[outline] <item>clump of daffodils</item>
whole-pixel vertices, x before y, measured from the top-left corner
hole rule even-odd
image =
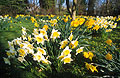
[[[9,46],[9,50],[6,50],[6,55],[7,53],[8,58],[4,58],[5,63],[9,64],[10,66],[10,60],[8,59],[13,58],[19,59],[17,60],[23,63],[25,60],[26,62],[25,57],[30,54],[33,55],[30,57],[34,59],[32,60],[39,62],[47,64],[51,64],[51,62],[47,59],[49,59],[47,53],[48,55],[46,48],[43,47],[45,42],[48,42],[49,41],[47,33],[47,31],[46,31],[48,27],[46,26],[44,26],[43,29],[34,29],[32,35],[27,34],[27,29],[23,27],[22,28],[22,36],[18,38],[11,41],[12,42],[8,41]],[[60,38],[60,32],[58,32],[58,30],[53,29],[51,34],[50,39],[56,40],[54,39],[59,38]]]

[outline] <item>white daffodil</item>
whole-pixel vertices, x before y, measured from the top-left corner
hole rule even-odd
[[[13,41],[12,42],[8,41],[8,44],[9,48],[14,48]]]
[[[17,55],[17,53],[14,48],[9,49],[11,50],[6,51],[7,56],[9,57],[13,57],[14,59],[15,55]]]
[[[83,52],[83,48],[85,47],[81,47],[76,50],[76,55],[79,53]]]
[[[32,34],[34,35],[38,35],[39,33],[38,29],[34,29]]]
[[[70,53],[72,50],[71,51],[67,45],[66,47],[61,54],[62,55],[66,56],[66,55],[70,54]]]
[[[60,42],[60,46],[61,44],[60,49],[62,49],[68,44],[68,40],[66,38],[64,41]]]
[[[22,42],[21,36],[20,38],[14,39],[13,41],[15,45],[20,45]]]
[[[24,35],[23,35],[20,37],[24,40],[27,40],[27,37]]]
[[[65,56],[66,55],[62,55],[61,53],[61,55],[56,58],[59,59],[63,59]]]
[[[25,57],[27,54],[27,50],[22,48],[18,48],[18,50],[17,50],[19,54],[19,56]]]
[[[35,35],[35,39],[37,42],[37,44],[41,43],[43,46],[44,42],[43,34],[38,34],[40,35]]]
[[[51,64],[51,63],[48,59],[47,57],[43,59],[42,62],[43,63],[47,64]]]
[[[8,58],[3,57],[5,64],[7,64],[11,65],[11,64]]]
[[[24,59],[24,57],[18,57],[18,59],[17,57],[18,61],[22,62],[27,60]]]
[[[45,29],[39,29],[40,33],[44,35],[44,36],[48,34],[47,33]]]
[[[71,58],[71,54],[69,54],[61,60],[62,62],[63,60],[64,64],[69,63],[74,60],[72,59]]]
[[[43,55],[41,53],[37,52],[36,54],[33,54],[33,60],[40,62],[40,61],[45,59]]]
[[[116,28],[117,24],[118,23],[114,23],[114,25],[110,25],[111,28]]]
[[[32,40],[31,35],[27,35],[29,36],[27,38],[29,42]]]
[[[37,47],[38,52],[44,55],[46,55],[46,51],[43,49],[39,47]]]
[[[49,41],[48,36],[49,35],[44,35],[44,40]]]
[[[71,41],[70,45],[69,43],[70,48],[74,49],[75,48],[78,46],[78,42],[77,39],[73,41]]]
[[[22,33],[23,35],[28,34],[26,32],[26,28],[22,27]]]
[[[34,50],[30,48],[25,49],[29,52],[27,53],[34,54]]]
[[[59,31],[54,29],[53,28],[52,33],[50,37],[51,38],[54,40],[54,39],[59,38],[60,38],[60,34],[62,33],[58,32]]]
[[[72,31],[68,39],[71,41],[72,41],[73,37]]]

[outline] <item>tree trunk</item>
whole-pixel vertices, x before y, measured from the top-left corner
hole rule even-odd
[[[75,20],[76,14],[76,10],[77,0],[73,0],[73,4],[72,13],[72,20]]]
[[[89,0],[88,7],[88,13],[86,14],[90,15],[94,15],[94,5],[96,4],[94,4],[96,0]]]
[[[69,0],[66,0],[67,9],[73,21],[74,19],[75,21],[76,11],[77,0],[73,0],[73,2],[72,9],[71,9],[69,4]]]

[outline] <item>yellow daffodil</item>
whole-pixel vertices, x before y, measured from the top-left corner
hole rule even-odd
[[[44,25],[43,28],[44,29],[47,31],[48,29],[48,25]]]
[[[101,27],[99,25],[95,25],[93,28],[93,30],[97,30],[96,31]]]
[[[80,18],[79,20],[79,24],[82,25],[85,21],[85,19],[84,18]]]
[[[91,64],[87,64],[89,63],[85,62],[85,65],[87,69],[92,71],[93,73],[94,71],[98,72],[99,71],[95,68],[98,66],[94,66]]]
[[[36,21],[34,24],[35,27],[38,27],[39,25]]]
[[[94,55],[92,52],[83,52],[83,56],[86,58],[89,58],[92,62],[92,59]]]
[[[71,26],[76,27],[80,26],[79,25],[79,21],[77,20],[75,20],[71,22]]]
[[[90,58],[91,62],[94,55],[92,52],[88,52],[89,56],[89,60]]]
[[[64,21],[66,24],[68,20],[68,18],[65,18]]]
[[[109,39],[105,42],[109,45],[111,45],[112,41],[113,40]]]
[[[83,56],[86,58],[90,57],[89,56],[88,52],[83,52]]]
[[[111,29],[106,29],[106,32],[111,32],[113,30]]]
[[[109,53],[105,55],[105,58],[108,60],[112,60],[112,54]]]

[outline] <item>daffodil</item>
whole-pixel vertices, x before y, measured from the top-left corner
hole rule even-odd
[[[89,60],[90,58],[91,62],[94,55],[92,52],[88,52],[89,56]]]
[[[13,41],[12,42],[8,41],[8,44],[9,48],[14,48]]]
[[[38,27],[39,25],[36,21],[34,25],[36,27]]]
[[[32,40],[31,35],[27,35],[29,36],[27,38],[29,42]]]
[[[27,37],[24,35],[23,35],[20,37],[24,40],[27,40]]]
[[[59,59],[63,59],[65,56],[66,55],[61,55],[57,58]]]
[[[43,28],[44,29],[47,31],[48,29],[48,25],[44,25]]]
[[[69,54],[61,60],[62,62],[63,60],[64,64],[69,63],[74,60],[72,59],[71,58],[71,54]]]
[[[54,29],[53,28],[52,33],[50,37],[51,38],[54,40],[54,39],[59,38],[60,38],[60,34],[62,33],[58,32],[59,31]]]
[[[98,72],[99,71],[95,68],[98,66],[94,66],[91,64],[87,64],[89,63],[85,62],[85,65],[87,69],[92,71],[93,73],[94,71]]]
[[[38,29],[34,29],[32,34],[34,35],[38,35],[39,34],[39,30]]]
[[[42,62],[43,63],[47,64],[51,64],[51,63],[48,59],[48,57],[47,57],[43,59]]]
[[[20,48],[16,51],[18,51],[20,57],[21,56],[23,57],[27,55],[27,50]]]
[[[111,29],[106,29],[106,32],[111,32],[113,30]]]
[[[43,55],[41,53],[37,52],[36,54],[33,54],[33,60],[40,62],[41,61],[44,59],[45,59]]]
[[[60,46],[61,44],[60,49],[62,49],[68,44],[68,40],[66,38],[64,41],[60,42]]]
[[[108,60],[112,60],[112,54],[108,53],[105,55],[105,58]]]
[[[15,49],[14,48],[10,48],[10,50],[7,50],[6,53],[8,57],[15,57],[16,54],[17,56],[17,53]]]
[[[45,29],[39,29],[40,33],[44,35],[44,36],[48,34],[47,33]]]
[[[26,28],[22,27],[22,33],[23,35],[28,34],[26,32]]]
[[[75,19],[75,20],[71,22],[71,26],[76,27],[80,26],[79,25],[79,21]]]
[[[70,45],[69,43],[70,48],[74,49],[75,48],[78,46],[78,42],[77,39],[73,41],[71,41]]]
[[[73,38],[72,31],[68,39],[69,39],[71,42]]]
[[[37,42],[37,44],[42,43],[40,44],[44,44],[44,41],[43,34],[38,34],[40,35],[35,35],[35,39]]]
[[[93,28],[93,30],[97,30],[96,31],[101,27],[99,25],[95,25]]]
[[[21,37],[19,38],[13,40],[13,41],[15,45],[20,45],[22,42],[22,38]]]
[[[65,18],[64,20],[65,24],[68,20],[68,18]]]
[[[36,22],[36,19],[33,17],[31,17],[31,19],[32,23]]]
[[[80,18],[79,20],[79,24],[82,25],[85,21],[85,19],[84,18]]]
[[[88,52],[83,52],[83,56],[86,58],[90,57],[89,56]]]
[[[83,52],[83,48],[85,47],[81,47],[76,50],[76,55],[79,53]]]
[[[70,54],[70,53],[72,50],[71,51],[67,45],[66,47],[61,54],[62,55],[66,56],[66,55]]]
[[[3,57],[5,64],[7,64],[11,65],[10,60],[7,58]]]
[[[83,52],[83,56],[86,58],[89,58],[92,62],[92,59],[94,55],[92,52]]]
[[[43,49],[39,47],[37,47],[38,52],[44,55],[46,55],[46,51]]]
[[[105,42],[109,45],[111,45],[112,41],[113,40],[109,39]]]
[[[18,61],[22,62],[27,60],[24,59],[24,57],[18,57],[18,59],[17,57]]]

